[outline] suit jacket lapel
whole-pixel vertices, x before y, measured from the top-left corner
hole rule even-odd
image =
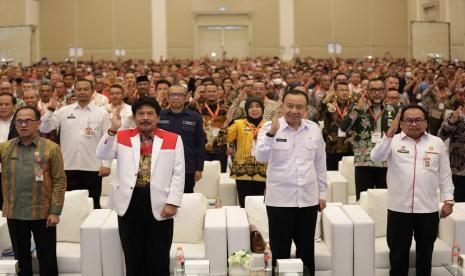
[[[138,172],[139,169],[140,155],[140,137],[138,133],[137,135],[133,136],[129,139],[131,139],[132,150],[134,159],[134,161]]]
[[[161,148],[163,141],[163,139],[155,135],[154,134],[154,138],[152,146],[152,151],[151,168],[151,172],[153,172],[155,164],[158,158]]]

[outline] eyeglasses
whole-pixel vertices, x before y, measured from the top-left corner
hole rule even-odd
[[[403,121],[410,126],[414,124],[416,125],[420,125],[424,123],[425,121],[425,120],[420,118],[412,119],[410,118]]]
[[[36,120],[30,119],[26,119],[24,120],[18,119],[14,121],[17,126],[23,126],[21,125],[29,126],[35,121],[39,121],[37,118]]]
[[[293,110],[294,108],[298,111],[302,111],[305,110],[306,106],[304,105],[300,105],[286,104],[285,107],[290,110]]]
[[[369,91],[369,93],[374,93],[381,94],[385,93],[385,88],[371,88],[367,91]]]
[[[169,97],[175,98],[173,97],[178,97],[182,98],[180,97],[185,97],[186,95],[187,94],[179,93],[171,93],[167,94],[169,95]]]

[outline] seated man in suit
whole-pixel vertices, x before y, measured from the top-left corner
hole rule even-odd
[[[114,178],[109,203],[118,215],[118,227],[126,264],[126,276],[132,276],[169,275],[169,254],[172,242],[173,232],[173,217],[181,203],[184,187],[185,172],[184,153],[182,140],[179,135],[157,128],[161,108],[155,99],[148,97],[139,97],[132,106],[132,110],[137,128],[117,131],[121,126],[121,119],[119,110],[114,111],[108,132],[103,136],[96,150],[97,157],[103,160],[116,158],[118,162],[118,169]]]

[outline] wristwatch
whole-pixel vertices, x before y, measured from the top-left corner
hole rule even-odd
[[[275,136],[275,134],[271,134],[267,132],[266,135],[266,136],[271,137],[271,138]]]
[[[455,202],[454,200],[447,200],[443,202],[446,203],[452,206],[454,206]]]

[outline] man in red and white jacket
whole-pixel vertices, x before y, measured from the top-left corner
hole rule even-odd
[[[136,128],[117,131],[121,126],[121,118],[119,110],[114,111],[109,130],[102,138],[96,150],[97,157],[103,160],[117,158],[118,168],[112,183],[112,189],[109,201],[110,207],[114,209],[118,215],[118,225],[126,266],[126,275],[130,276],[169,275],[169,254],[172,242],[173,232],[173,217],[181,204],[184,188],[185,168],[183,144],[180,136],[156,127],[159,119],[160,107],[155,99],[148,97],[141,97],[134,102],[132,107]]]
[[[424,108],[416,104],[411,104],[403,107],[382,139],[378,141],[371,153],[371,160],[376,161],[388,160],[387,182],[388,194],[387,241],[390,251],[390,275],[407,275],[409,268],[409,254],[413,233],[416,243],[416,275],[431,275],[431,264],[434,245],[438,232],[439,217],[444,218],[452,214],[454,202],[453,197],[454,187],[452,182],[450,165],[446,147],[441,139],[426,132],[427,122],[427,114]],[[440,188],[443,204],[439,214],[437,192]],[[400,122],[402,133],[395,135]]]

